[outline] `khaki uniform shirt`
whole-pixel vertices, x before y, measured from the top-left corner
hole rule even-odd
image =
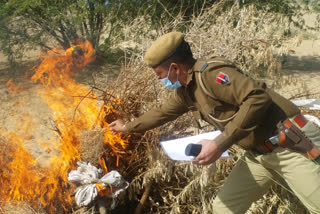
[[[175,119],[179,116],[189,111],[195,111],[200,118],[206,121],[214,126],[223,132],[215,140],[220,150],[224,151],[235,143],[247,150],[254,149],[261,144],[268,138],[276,133],[276,125],[279,121],[295,115],[299,114],[299,109],[289,101],[266,87],[265,83],[256,81],[246,76],[230,62],[220,57],[216,57],[209,61],[197,60],[192,69],[188,70],[187,86],[178,88],[160,109],[155,109],[147,112],[132,122],[125,125],[130,133],[137,132],[141,133]]]

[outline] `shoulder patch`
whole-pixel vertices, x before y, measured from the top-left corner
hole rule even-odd
[[[228,75],[223,73],[224,72],[219,72],[219,73],[216,77],[216,82],[222,85],[226,85],[230,84],[230,81]]]

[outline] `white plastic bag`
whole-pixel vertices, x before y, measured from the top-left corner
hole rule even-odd
[[[78,166],[77,170],[73,170],[69,173],[68,177],[68,181],[75,183],[84,184],[89,184],[93,182],[95,180],[99,178],[102,172],[102,170],[97,168],[89,163],[78,161],[77,164],[79,167]]]
[[[79,167],[75,170],[70,171],[68,178],[69,181],[81,185],[76,190],[75,198],[77,206],[86,206],[88,205],[97,198],[99,194],[96,185],[97,183],[102,184],[107,187],[115,188],[115,191],[106,197],[112,198],[112,202],[111,209],[114,209],[118,201],[116,200],[119,195],[127,189],[129,183],[124,180],[120,174],[120,173],[114,170],[108,173],[101,178],[100,177],[102,170],[97,168],[89,163],[79,161],[77,163]]]
[[[79,206],[86,206],[90,204],[91,202],[95,200],[98,195],[98,190],[97,192],[96,185],[94,184],[88,184],[83,186],[82,186],[78,188],[75,196],[76,204]]]

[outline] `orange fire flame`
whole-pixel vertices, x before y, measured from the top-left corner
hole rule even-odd
[[[5,139],[6,144],[11,148],[11,152],[5,166],[5,157],[0,156],[0,177],[1,181],[0,192],[0,197],[2,201],[21,201],[28,202],[35,207],[39,205],[44,208],[50,213],[64,212],[69,208],[72,202],[71,193],[75,190],[68,185],[67,176],[69,171],[74,168],[76,163],[80,158],[78,147],[80,143],[80,135],[82,130],[89,130],[100,124],[109,125],[101,119],[105,117],[104,112],[114,112],[113,106],[104,106],[106,111],[101,111],[101,106],[99,106],[94,93],[84,85],[76,83],[72,78],[77,72],[83,68],[94,59],[94,49],[90,43],[87,41],[83,43],[80,43],[65,51],[61,48],[56,48],[41,56],[42,60],[41,64],[33,68],[35,72],[31,79],[35,83],[39,82],[42,86],[38,92],[42,99],[46,101],[48,105],[52,110],[56,126],[56,132],[60,140],[57,142],[46,142],[46,144],[58,150],[58,154],[51,156],[49,167],[40,167],[32,155],[25,146],[25,142],[30,134],[30,126],[34,125],[31,123],[26,124],[25,131],[16,132],[12,132],[0,135],[0,144],[2,139]],[[113,135],[109,129],[105,129],[104,137],[105,143],[110,144],[116,154],[120,154],[127,147],[128,139],[122,139],[120,134]],[[105,162],[103,168],[107,170]],[[89,96],[91,99],[85,99]]]

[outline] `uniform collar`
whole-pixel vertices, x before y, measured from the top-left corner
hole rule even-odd
[[[193,67],[192,68],[188,70],[187,82],[187,86],[185,87],[188,87],[189,83],[192,81],[193,77],[193,73],[196,72],[200,72],[200,70],[202,67],[205,62],[206,64],[206,61],[200,59],[196,60],[196,61]]]

